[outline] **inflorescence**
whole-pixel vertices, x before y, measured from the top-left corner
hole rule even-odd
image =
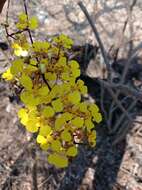
[[[20,98],[24,106],[19,110],[18,115],[22,124],[24,125],[27,131],[37,134],[36,140],[42,150],[49,151],[48,162],[60,168],[67,167],[70,159],[71,158],[76,156],[78,152],[78,144],[88,142],[93,148],[96,144],[96,137],[95,124],[100,123],[102,119],[102,116],[97,105],[84,100],[83,98],[87,93],[87,88],[82,80],[77,79],[80,75],[80,68],[77,61],[68,59],[67,54],[74,42],[67,36],[63,34],[52,38],[50,41],[42,41],[40,40],[36,41],[30,40],[24,32],[36,29],[39,26],[36,17],[28,18],[26,14],[22,13],[19,17],[18,21],[16,25],[18,31],[24,31],[16,34],[11,46],[13,50],[14,59],[12,62],[10,68],[1,76],[5,79],[15,83],[22,88],[20,95]]]

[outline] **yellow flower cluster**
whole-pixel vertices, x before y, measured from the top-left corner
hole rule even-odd
[[[68,166],[69,159],[76,156],[78,152],[78,143],[88,142],[93,148],[96,144],[96,138],[95,123],[100,123],[102,119],[102,116],[97,105],[83,100],[83,96],[87,94],[87,87],[81,79],[76,80],[80,75],[79,63],[74,60],[69,60],[66,55],[66,54],[72,46],[73,42],[70,38],[63,34],[53,38],[50,42],[44,41],[36,41],[32,44],[30,44],[24,35],[20,33],[18,40],[14,41],[12,45],[13,51],[16,57],[11,66],[3,75],[3,78],[9,80],[15,80],[17,84],[23,87],[23,89],[20,95],[21,100],[24,104],[24,107],[19,110],[18,115],[21,122],[29,132],[37,133],[37,137],[36,140],[42,149],[50,152],[48,158],[48,162],[60,168]],[[23,29],[28,26],[31,27],[32,20],[27,22],[27,16],[22,14],[19,18],[19,23],[17,23],[17,29]],[[33,25],[35,25],[35,20]]]
[[[37,28],[38,26],[38,21],[36,17],[32,17],[29,19],[27,15],[24,13],[23,13],[19,15],[18,20],[18,24],[17,22],[16,26],[19,30],[23,30],[28,29],[33,30]]]

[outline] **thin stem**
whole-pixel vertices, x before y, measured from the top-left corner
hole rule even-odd
[[[27,16],[27,21],[29,24],[29,19],[27,7],[26,2],[26,0],[23,0],[24,5],[25,13]],[[26,29],[29,35],[30,40],[32,45],[33,45],[34,42],[32,36],[31,32],[29,28]],[[42,78],[46,85],[48,86],[49,90],[51,90],[51,88],[45,78],[44,74],[42,74]],[[37,56],[36,59],[39,64],[39,60]]]
[[[27,16],[27,21],[29,24],[29,19],[27,7],[26,2],[26,0],[23,0],[24,4],[25,13]],[[31,43],[32,44],[33,44],[33,40],[30,29],[28,27],[27,29]]]
[[[111,68],[107,57],[106,52],[100,37],[96,27],[94,21],[93,22],[86,8],[81,1],[79,2],[78,3],[78,4],[86,17],[93,31],[97,41],[100,47],[101,51],[104,61],[104,62],[106,65],[108,72],[108,76],[110,79],[111,73]]]

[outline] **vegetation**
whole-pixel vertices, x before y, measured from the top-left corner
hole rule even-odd
[[[24,105],[24,107],[19,110],[18,115],[21,122],[29,132],[37,134],[36,140],[37,142],[43,150],[48,151],[48,162],[55,165],[57,167],[67,167],[70,159],[71,158],[76,156],[78,152],[78,145],[81,143],[89,143],[93,148],[96,144],[96,137],[95,124],[102,122],[102,116],[97,105],[83,99],[83,97],[87,95],[87,87],[81,79],[79,79],[80,73],[79,65],[77,61],[69,59],[69,51],[73,44],[73,41],[67,35],[62,34],[53,38],[49,41],[34,41],[31,34],[31,30],[35,30],[38,26],[38,20],[34,17],[29,18],[27,14],[23,13],[19,15],[18,21],[16,24],[17,32],[13,35],[13,39],[10,46],[13,48],[13,55],[15,57],[11,64],[11,67],[1,76],[5,79],[21,87],[20,98]]]

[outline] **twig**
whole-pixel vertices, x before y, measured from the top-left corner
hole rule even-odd
[[[123,71],[122,76],[120,83],[123,84],[125,80],[127,72],[128,72],[129,67],[131,63],[131,59],[128,59],[127,63],[126,63]],[[130,6],[128,19],[130,22],[131,25],[131,21],[132,17],[131,19],[132,15],[132,12],[135,5],[137,1],[138,0],[133,0],[132,5]],[[132,55],[130,53],[132,53],[132,48],[130,48],[129,53],[129,55],[128,56]]]
[[[120,48],[123,40],[124,39],[124,35],[128,22],[129,18],[128,20],[128,17],[124,23],[123,29],[122,30],[122,34],[123,34],[120,39],[119,41],[119,45],[116,47],[118,47],[115,52],[114,59],[114,61],[116,61],[118,57]]]
[[[107,113],[104,107],[104,85],[105,84],[101,83],[101,87],[100,98],[101,105],[101,109],[104,115],[105,121],[108,127],[109,127],[109,122],[107,118]]]
[[[128,95],[134,98],[135,99],[136,99],[142,102],[142,92],[138,92],[137,90],[131,88],[126,85],[118,84],[111,83],[111,84],[105,81],[101,80],[98,81],[104,84],[104,86],[115,89],[119,90],[119,92],[124,93],[122,94]]]
[[[129,96],[125,96],[121,101],[121,103],[122,105],[125,101],[126,103],[127,98],[131,98]],[[113,113],[118,107],[116,106],[118,105],[115,105],[112,110]]]
[[[142,42],[140,42],[134,49],[131,54],[131,55],[129,59],[130,62],[135,55],[136,57],[136,55],[138,52],[138,50],[142,49]]]
[[[15,40],[17,39],[12,35],[14,34],[10,35],[12,34],[9,34],[8,30],[9,22],[8,23],[9,15],[10,1],[11,0],[8,0],[8,2],[6,12],[6,19],[5,24],[3,24],[5,29],[7,40],[10,45],[10,42],[8,38],[9,37],[13,38]]]
[[[8,25],[9,12],[10,4],[10,0],[8,0],[7,8],[6,13],[6,22]]]
[[[126,109],[125,109],[117,98],[117,96],[116,96],[111,88],[107,88],[108,91],[112,97],[115,102],[118,106],[128,119],[132,122],[133,120],[128,113]]]
[[[117,96],[116,96],[111,88],[108,88],[111,86],[107,85],[106,88],[111,95],[114,101],[124,114],[129,120],[130,122],[142,124],[142,122],[135,120],[133,120],[127,111],[122,105],[121,103],[117,98]]]
[[[133,0],[132,5],[131,3],[130,10],[132,11],[137,2],[137,0]]]
[[[92,20],[86,8],[81,1],[79,2],[78,3],[78,4],[81,9],[86,17],[93,31],[97,41],[100,47],[101,51],[104,61],[104,62],[106,65],[108,71],[108,75],[110,78],[111,74],[111,69],[106,53],[105,49],[101,40],[98,32],[94,22]]]
[[[121,124],[125,118],[125,114],[122,114],[119,119],[116,123],[111,131],[111,134],[115,133],[118,129]],[[131,102],[133,103],[128,107],[127,112],[129,113],[135,106],[137,102],[137,100],[133,101],[135,102]],[[121,127],[121,130],[123,130],[123,127]]]
[[[6,1],[7,0],[1,0],[0,3],[0,13],[1,13],[4,5]]]
[[[53,176],[53,174],[52,174],[40,184],[38,186],[38,188],[44,187],[42,186],[45,185]]]
[[[24,30],[11,33],[12,34],[8,34],[8,37],[12,37],[11,38],[17,34],[20,34],[28,30],[26,29],[24,29]]]
[[[121,127],[119,132],[118,133],[118,134],[112,143],[113,147],[114,146],[124,139],[130,127],[129,125],[132,125],[132,122],[127,120],[126,120],[123,125],[125,127]]]
[[[108,118],[108,126],[107,126],[109,133],[111,132],[112,128],[112,122],[113,114],[114,110],[113,112],[115,104],[115,103],[113,100],[112,102],[109,109]]]
[[[28,10],[27,9],[26,0],[23,0],[24,5],[25,13],[27,16],[27,22],[29,22]],[[33,41],[30,29],[28,27],[27,29],[31,43],[32,45],[33,43]]]
[[[29,17],[26,3],[26,0],[23,0],[24,5],[25,13],[27,16],[27,22],[29,22]],[[28,28],[26,29],[29,35],[30,40],[32,45],[33,45],[33,41],[34,43],[31,32],[29,28]],[[46,80],[44,75],[42,73],[42,78],[46,85],[48,86],[49,90],[51,90],[51,88],[47,81]],[[37,56],[36,59],[39,64],[39,60]]]
[[[126,76],[129,68],[129,66],[131,62],[132,57],[130,57],[127,62],[125,66],[123,71],[122,76],[120,83],[121,84],[123,84],[125,81]],[[131,4],[129,11],[130,9],[129,14],[124,24],[123,30],[123,34],[125,32],[127,24],[128,24],[128,22],[131,18],[131,14],[133,10],[133,8],[135,5],[137,1],[138,0],[133,0],[132,5]],[[109,113],[109,120],[111,124],[112,117],[113,115],[112,108]],[[115,58],[115,62],[116,60],[118,55],[119,49],[119,47],[116,52]],[[121,91],[117,91],[116,96],[117,98],[119,96],[120,92]],[[111,106],[113,109],[114,103],[113,101]],[[123,37],[122,39],[119,41],[122,41]]]

